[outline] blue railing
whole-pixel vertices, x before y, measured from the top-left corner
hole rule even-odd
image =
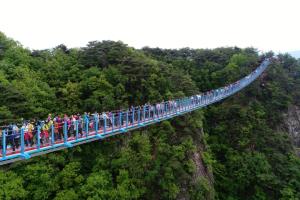
[[[115,112],[98,114],[96,113],[90,116],[87,115],[80,119],[71,121],[71,123],[63,122],[57,122],[49,123],[47,128],[44,126],[38,126],[34,129],[26,127],[17,128],[17,127],[6,128],[2,130],[1,141],[2,146],[1,149],[0,165],[16,161],[22,159],[28,159],[31,157],[66,148],[118,134],[127,132],[127,130],[135,129],[190,112],[214,103],[234,94],[248,85],[264,72],[270,63],[270,59],[265,59],[256,70],[247,76],[232,84],[201,94],[174,100],[153,104],[145,104],[145,105]]]

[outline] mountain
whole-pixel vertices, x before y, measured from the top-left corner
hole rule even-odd
[[[300,49],[299,51],[295,51],[289,52],[289,54],[298,59],[299,57],[300,59]]]
[[[296,59],[287,55],[278,55],[280,62],[274,61],[262,76],[242,91],[223,101],[194,112],[120,135],[101,140],[7,165],[0,166],[0,199],[44,200],[115,199],[129,200],[140,199],[150,200],[179,199],[221,199],[243,199],[247,200],[262,199],[300,199],[300,159],[296,155],[291,139],[295,145],[299,145],[300,65]],[[46,118],[49,113],[62,116],[77,113],[114,110],[166,100],[179,98],[225,86],[238,80],[255,69],[267,55],[259,55],[257,51],[251,48],[183,49],[168,49],[152,48],[134,49],[121,42],[107,41],[95,41],[82,48],[70,49],[63,45],[50,49],[33,51],[26,49],[0,32],[0,126],[25,119]],[[6,139],[10,146],[17,145],[20,140],[11,133]],[[39,139],[44,143],[49,140],[47,124],[42,127],[43,135]],[[34,130],[33,137],[29,143],[35,145],[38,138]],[[2,151],[2,137],[0,128],[0,154]],[[74,134],[74,129],[68,126],[68,134]],[[59,132],[54,133],[59,137]]]

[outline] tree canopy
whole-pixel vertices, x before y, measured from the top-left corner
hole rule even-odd
[[[256,81],[239,93],[221,102],[204,109],[126,134],[37,157],[25,162],[17,162],[0,168],[0,199],[28,199],[32,200],[45,199],[168,199],[300,199],[300,160],[296,155],[286,129],[282,128],[284,114],[291,105],[300,105],[300,62],[288,55],[278,55],[279,59]],[[52,49],[38,50],[29,50],[0,32],[0,125],[24,119],[45,118],[49,113],[58,114],[68,114],[118,109],[150,102],[156,102],[195,94],[220,87],[237,80],[252,71],[266,55],[259,55],[257,50],[252,48],[242,48],[192,49],[186,48],[177,50],[153,48],[134,49],[119,41],[91,41],[86,47],[70,49],[62,44]]]

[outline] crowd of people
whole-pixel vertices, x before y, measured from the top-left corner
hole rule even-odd
[[[68,139],[72,137],[75,139],[86,136],[91,132],[96,131],[96,130],[103,133],[107,130],[110,129],[110,130],[132,125],[136,123],[143,122],[181,111],[186,110],[195,106],[208,104],[211,102],[222,98],[239,87],[243,86],[248,82],[250,77],[255,75],[261,68],[259,67],[249,75],[242,79],[236,82],[215,90],[208,91],[208,92],[177,100],[171,100],[154,104],[148,103],[142,106],[135,107],[131,107],[127,110],[123,110],[108,112],[96,113],[98,112],[91,113],[77,114],[68,116],[67,114],[53,116],[49,114],[46,120],[25,120],[19,125],[11,123],[8,125],[0,128],[0,140],[1,150],[10,146],[12,151],[16,151],[21,145],[21,137],[24,136],[24,144],[26,148],[34,147],[34,145],[47,146],[59,141]]]

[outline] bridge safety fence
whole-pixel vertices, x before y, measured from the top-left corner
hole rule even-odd
[[[71,147],[78,143],[92,139],[102,139],[108,136],[118,134],[124,133],[129,130],[141,127],[171,118],[206,106],[221,100],[239,91],[248,85],[261,75],[270,63],[270,59],[266,59],[250,74],[236,82],[226,86],[200,94],[173,100],[166,101],[154,104],[147,104],[123,110],[111,112],[95,113],[89,116],[84,116],[76,120],[63,121],[58,122],[51,120],[48,122],[42,122],[37,126],[28,125],[24,124],[20,127],[13,125],[0,129],[0,162],[11,159],[18,158],[28,159],[34,154],[53,149],[64,147]]]

